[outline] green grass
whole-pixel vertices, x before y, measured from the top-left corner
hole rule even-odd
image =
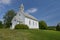
[[[23,30],[22,29],[18,30],[20,29],[16,30],[4,29],[0,29],[0,40],[60,40],[60,32],[56,31],[48,30]]]

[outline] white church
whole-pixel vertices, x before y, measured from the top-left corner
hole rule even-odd
[[[28,13],[25,13],[24,10],[24,6],[25,5],[21,4],[20,9],[17,13],[16,16],[14,16],[11,22],[12,22],[12,24],[10,28],[10,29],[14,29],[17,24],[24,24],[28,26],[30,30],[31,29],[39,29],[39,27],[38,20],[34,17]]]

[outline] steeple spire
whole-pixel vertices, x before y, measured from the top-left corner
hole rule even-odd
[[[23,12],[24,11],[24,7],[23,2],[20,7],[20,11]]]

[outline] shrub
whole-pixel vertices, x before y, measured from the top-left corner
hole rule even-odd
[[[22,24],[17,24],[15,27],[15,29],[28,29],[30,28],[26,25]]]

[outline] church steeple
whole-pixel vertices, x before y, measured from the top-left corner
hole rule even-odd
[[[23,12],[24,11],[24,7],[23,2],[20,7],[20,11]]]

